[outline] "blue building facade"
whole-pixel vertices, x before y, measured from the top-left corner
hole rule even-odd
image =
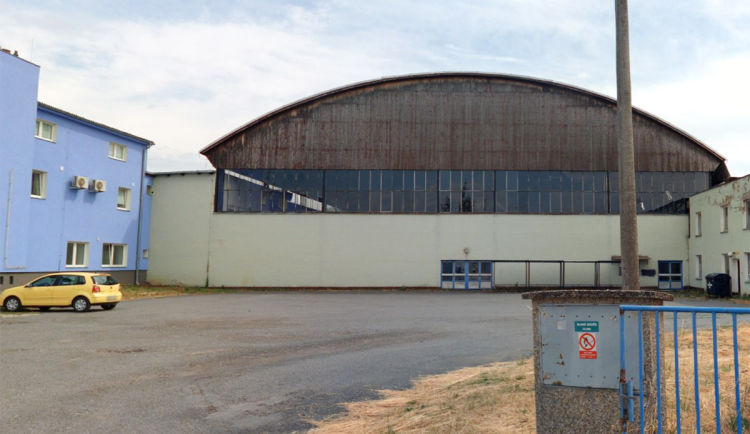
[[[148,267],[149,226],[151,209],[150,178],[145,172],[148,150],[153,142],[38,102],[39,67],[3,50],[0,54],[0,187],[0,240],[4,259],[0,273],[0,289],[22,284],[42,274],[65,270],[88,271],[106,271],[125,283],[145,281]]]

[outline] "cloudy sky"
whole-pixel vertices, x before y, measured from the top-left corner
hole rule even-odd
[[[0,0],[0,44],[41,66],[40,101],[152,140],[157,144],[150,155],[149,171],[206,169],[212,167],[197,151],[227,132],[279,106],[328,89],[384,76],[441,71],[475,71],[524,75],[566,83],[616,96],[613,0],[476,0],[472,1],[410,0],[253,0],[215,1]],[[728,0],[630,0],[631,52],[634,104],[692,134],[726,157],[733,176],[750,173],[750,1]]]

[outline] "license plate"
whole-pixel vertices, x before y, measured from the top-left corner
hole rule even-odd
[[[108,296],[107,299],[107,301],[112,301],[116,300],[117,297],[115,296]]]

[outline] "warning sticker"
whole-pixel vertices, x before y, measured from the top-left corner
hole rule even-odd
[[[585,332],[585,333],[578,333],[579,351],[579,359],[597,359],[596,333]]]

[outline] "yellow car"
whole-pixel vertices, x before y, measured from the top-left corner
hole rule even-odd
[[[11,312],[15,312],[27,307],[36,307],[43,311],[48,310],[52,307],[71,307],[77,312],[84,312],[89,310],[92,305],[99,305],[105,310],[113,310],[122,298],[119,284],[110,274],[78,272],[63,272],[43,276],[25,285],[7,289],[0,294],[0,299],[5,310]]]

